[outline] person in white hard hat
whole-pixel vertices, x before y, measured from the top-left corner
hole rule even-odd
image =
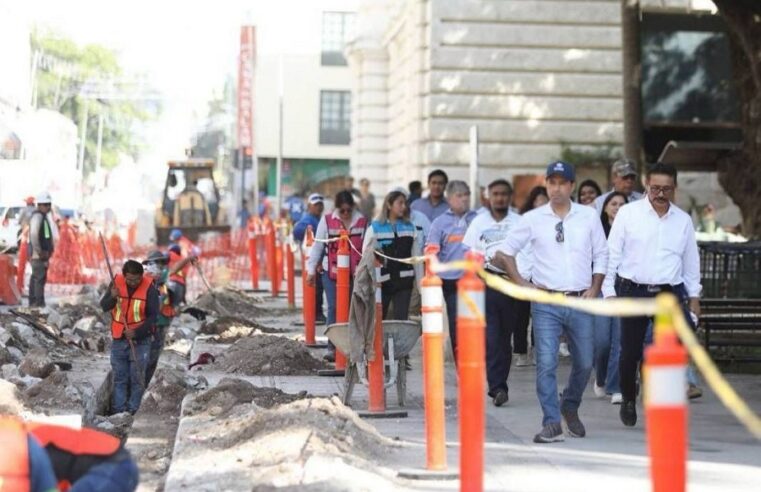
[[[33,212],[30,222],[29,242],[32,271],[29,286],[29,307],[45,307],[44,293],[49,262],[54,250],[55,244],[54,222],[51,213],[51,198],[49,192],[42,192],[35,199],[37,209]]]

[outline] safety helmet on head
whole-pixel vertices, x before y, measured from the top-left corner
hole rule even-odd
[[[179,229],[175,228],[170,231],[169,238],[171,241],[175,241],[181,238],[182,236],[182,231]]]
[[[152,263],[165,263],[169,260],[166,255],[160,251],[154,250],[149,253],[146,258],[142,263],[142,264],[146,265]]]
[[[50,193],[46,191],[43,191],[36,196],[35,201],[38,205],[41,204],[51,204],[51,201],[52,202]]]

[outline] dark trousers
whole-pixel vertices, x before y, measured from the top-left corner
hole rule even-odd
[[[442,289],[447,312],[449,333],[452,349],[455,359],[455,364],[457,361],[456,325],[457,311],[457,279],[453,280],[443,279]]]
[[[516,321],[515,321],[513,337],[514,347],[514,353],[519,354],[528,354],[528,328],[530,319],[531,307],[531,302],[513,299],[514,309]]]
[[[399,288],[394,286],[383,284],[381,293],[382,295],[383,319],[398,320],[407,320],[409,317],[409,309],[412,293],[412,288]],[[388,314],[389,306],[393,300],[393,313]]]
[[[32,271],[29,284],[29,307],[45,307],[45,288],[47,277],[47,273],[49,264],[48,260],[32,259],[30,262],[32,267]]]
[[[155,331],[151,339],[149,356],[147,365],[145,369],[145,387],[147,388],[155,372],[162,349],[163,350],[166,333],[168,326],[156,326]]]
[[[320,319],[325,320],[325,314],[323,308],[323,298],[324,290],[322,276],[321,274],[315,276],[315,311],[316,319]]]
[[[514,299],[500,292],[487,287],[485,296],[486,310],[486,359],[487,379],[490,396],[494,396],[497,390],[508,390],[507,381],[509,374],[512,358],[512,349],[511,340],[516,322],[515,303]]]
[[[643,356],[643,348],[648,327],[653,317],[621,317],[621,351],[619,363],[619,373],[621,390],[624,401],[635,401],[637,391],[637,375]],[[652,298],[661,292],[649,290],[645,287],[638,287],[617,278],[615,284],[616,293],[618,297],[642,298]],[[677,297],[682,307],[688,323],[692,326],[692,321],[689,315],[688,300],[687,293],[682,283],[676,286],[663,288],[663,292],[673,292]]]

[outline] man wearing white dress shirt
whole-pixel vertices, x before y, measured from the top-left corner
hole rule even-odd
[[[672,203],[677,185],[677,171],[672,165],[657,163],[648,170],[646,178],[647,198],[623,206],[618,213],[608,239],[609,249],[608,271],[603,288],[605,298],[614,296],[639,298],[656,296],[659,292],[673,292],[684,308],[699,316],[700,312],[699,298],[702,288],[700,284],[699,255],[691,217]],[[643,355],[643,345],[647,328],[651,320],[647,317],[626,317],[621,319],[621,354],[619,364],[623,403],[620,410],[620,418],[626,426],[635,426],[637,419],[635,400],[637,372]],[[692,320],[686,311],[688,324]]]
[[[510,232],[493,262],[506,271],[511,279],[520,285],[537,288],[570,296],[593,299],[598,296],[606,269],[608,252],[605,237],[600,220],[594,209],[571,202],[571,196],[575,180],[574,166],[564,162],[554,162],[547,167],[546,184],[550,202],[527,213]],[[578,414],[583,392],[589,379],[593,360],[593,315],[561,306],[532,303],[532,313],[535,341],[537,372],[537,394],[543,413],[542,429],[534,438],[535,443],[548,443],[564,440],[561,417],[571,437],[584,437],[586,432]],[[563,390],[562,401],[558,401],[557,376],[559,338],[563,333],[567,336],[572,356],[572,368],[567,387]],[[530,283],[519,274],[515,256],[528,244],[533,252],[532,278]]]

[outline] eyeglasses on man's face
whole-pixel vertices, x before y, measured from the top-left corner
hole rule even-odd
[[[649,192],[654,195],[657,196],[661,194],[668,195],[674,192],[675,187],[671,186],[667,186],[649,185]]]
[[[557,243],[563,243],[564,241],[564,235],[563,222],[561,221],[556,224],[555,228],[556,232],[556,236],[555,238]]]

